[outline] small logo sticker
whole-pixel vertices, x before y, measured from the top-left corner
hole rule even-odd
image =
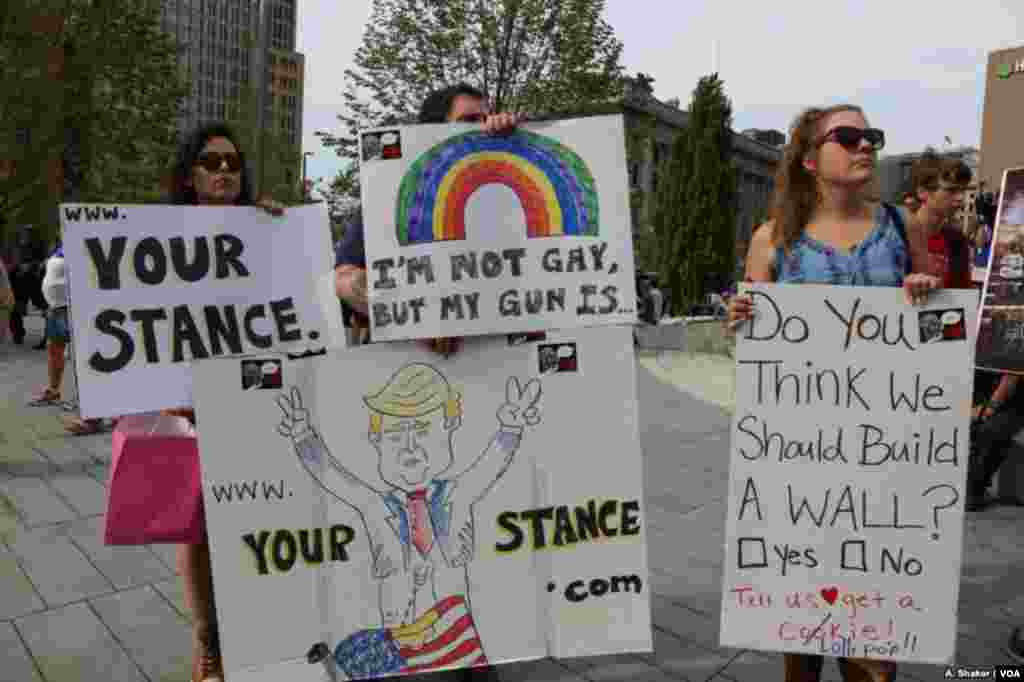
[[[918,318],[920,343],[925,344],[943,341],[958,341],[966,339],[966,328],[963,308],[927,311],[919,313]]]
[[[576,343],[571,343],[547,344],[538,346],[539,366],[539,371],[541,375],[565,372],[578,372],[578,357]]]
[[[392,159],[402,159],[400,131],[394,130],[392,131],[381,131],[370,133],[364,133],[361,140],[362,148],[362,157],[364,162]]]
[[[276,389],[281,389],[283,385],[283,377],[281,360],[241,360],[241,384],[242,390]]]

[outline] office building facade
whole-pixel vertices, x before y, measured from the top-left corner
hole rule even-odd
[[[631,84],[626,90],[622,106],[628,133],[649,116],[652,120],[651,143],[643,153],[629,160],[629,179],[630,189],[641,193],[643,200],[632,216],[634,234],[649,228],[651,211],[660,179],[661,164],[671,156],[673,144],[679,131],[688,125],[689,115],[684,109],[657,100],[647,89]],[[744,256],[753,230],[760,221],[766,219],[775,184],[774,175],[781,158],[785,135],[778,131],[758,131],[733,132],[733,164],[736,171],[736,247],[739,258]]]
[[[989,53],[986,72],[984,107],[983,111],[980,162],[980,179],[985,182],[985,191],[998,191],[1004,170],[1024,166],[1024,137],[1021,133],[1021,120],[1024,109],[1024,45],[1018,47]]]

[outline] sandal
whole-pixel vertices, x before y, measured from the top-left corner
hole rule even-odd
[[[34,396],[28,403],[29,406],[38,406],[56,404],[61,401],[61,395],[60,391],[56,391],[48,387],[44,387],[40,393]]]
[[[216,635],[207,628],[196,626],[194,636],[193,664],[191,677],[193,682],[223,682],[224,675],[222,662]]]
[[[66,431],[74,435],[90,435],[100,433],[106,429],[102,419],[83,419],[75,417],[64,420],[64,423]]]

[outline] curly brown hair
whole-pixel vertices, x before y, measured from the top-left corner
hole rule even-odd
[[[933,151],[928,151],[919,158],[913,165],[911,169],[911,186],[916,198],[919,191],[937,191],[943,181],[954,186],[965,187],[969,185],[972,179],[972,173],[969,167],[961,160],[954,158],[944,158]]]
[[[783,158],[777,168],[775,176],[775,189],[771,201],[770,218],[773,222],[772,241],[776,247],[782,246],[788,251],[800,236],[811,218],[819,200],[816,178],[804,166],[804,158],[814,150],[818,140],[818,125],[822,120],[835,113],[852,111],[863,114],[861,107],[849,103],[823,108],[809,108],[800,113],[791,126],[789,140],[784,149]]]

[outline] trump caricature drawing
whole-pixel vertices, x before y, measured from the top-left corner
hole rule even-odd
[[[399,369],[379,391],[363,398],[369,412],[368,439],[378,456],[378,469],[386,489],[380,490],[361,480],[330,453],[316,429],[310,423],[297,387],[276,400],[284,415],[277,431],[291,442],[304,467],[326,491],[361,515],[369,540],[381,616],[381,627],[351,634],[331,651],[324,642],[314,646],[310,660],[328,658],[352,680],[487,664],[487,658],[473,621],[467,567],[475,556],[473,506],[491,490],[511,464],[527,427],[539,423],[540,381],[533,380],[522,386],[514,376],[507,381],[505,402],[497,409],[498,431],[480,456],[459,475],[449,473],[455,460],[453,436],[462,423],[462,398],[435,367],[414,362]]]

